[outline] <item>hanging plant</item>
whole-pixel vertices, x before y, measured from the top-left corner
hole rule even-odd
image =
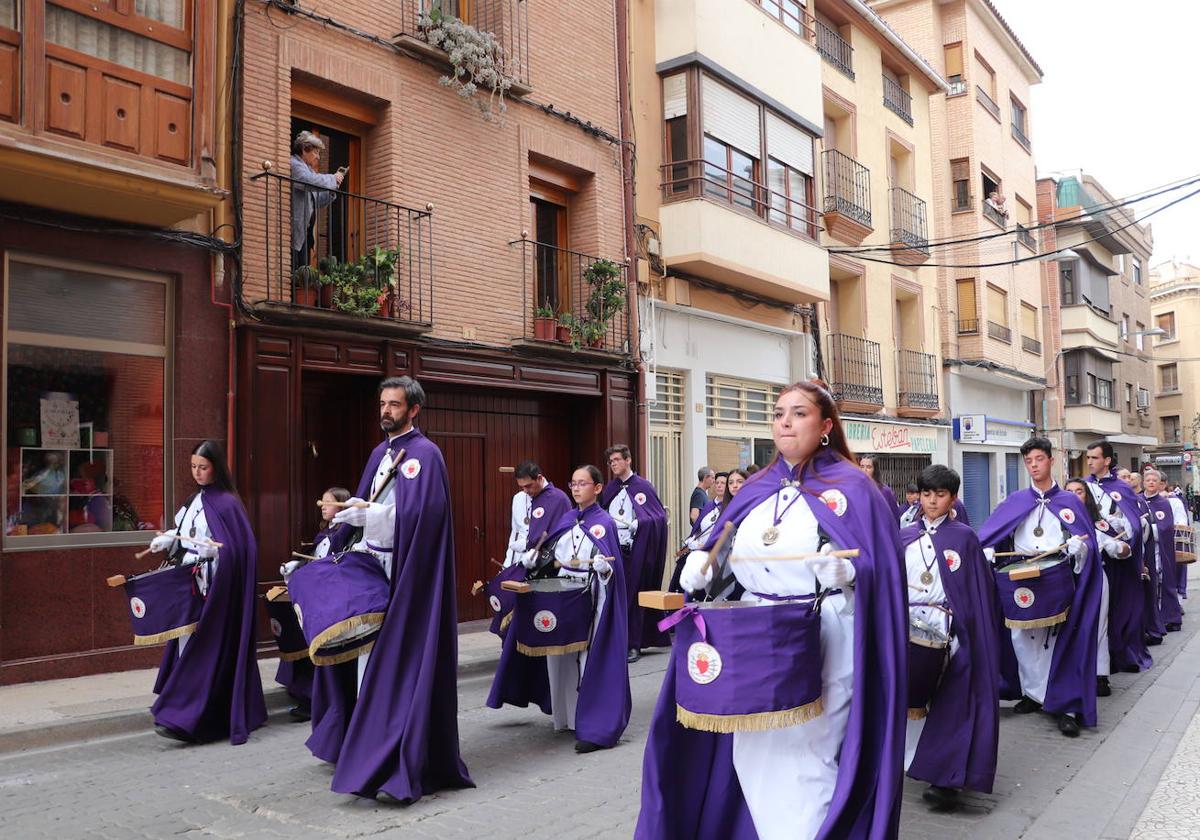
[[[492,33],[479,30],[456,17],[445,13],[439,5],[435,5],[420,19],[420,30],[427,43],[444,51],[451,65],[451,74],[440,78],[441,84],[456,89],[460,97],[474,102],[489,122],[506,111],[505,96],[516,80],[505,71],[506,57],[504,49]],[[487,91],[487,99],[477,96],[480,90]]]

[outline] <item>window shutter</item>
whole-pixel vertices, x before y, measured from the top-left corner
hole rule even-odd
[[[663,78],[664,119],[668,120],[687,115],[687,78],[686,73],[679,73]]]
[[[963,75],[963,57],[961,44],[945,45],[945,72],[948,77]]]
[[[1021,316],[1022,320],[1021,327],[1021,334],[1032,339],[1037,339],[1037,324],[1036,326],[1037,314],[1036,309],[1025,304],[1021,305]]]
[[[703,124],[704,132],[756,159],[760,158],[761,142],[758,105],[709,76],[704,76],[702,82],[703,110]]]
[[[951,161],[951,169],[952,181],[969,180],[969,159],[964,158],[962,159],[956,159]]]
[[[767,130],[767,147],[768,155],[811,177],[814,173],[813,146],[812,136],[768,111],[766,120]]]
[[[975,288],[975,281],[971,279],[957,280],[958,311],[959,320],[977,320],[977,306]]]

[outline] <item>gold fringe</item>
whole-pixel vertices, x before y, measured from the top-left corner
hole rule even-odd
[[[1189,552],[1176,552],[1176,560],[1177,564],[1190,564],[1196,562],[1196,554]]]
[[[343,632],[365,626],[377,627],[381,625],[385,616],[385,612],[376,612],[352,617],[334,624],[317,635],[310,643],[308,652],[315,664],[337,664],[333,662],[325,663],[318,661],[318,653],[321,647],[327,643],[333,641]],[[339,654],[337,658],[339,662],[347,660],[339,658],[343,654]],[[354,658],[361,654],[355,653],[350,658]]]
[[[314,655],[310,653],[309,655],[314,665],[322,666],[335,665],[347,662],[370,653],[375,643],[374,639],[368,643],[360,647],[356,648],[333,655]]]
[[[513,611],[511,611],[503,617],[499,626],[499,631],[502,635],[506,631],[513,617]]]
[[[185,626],[154,635],[146,636],[134,635],[133,644],[141,646],[160,644],[193,633],[198,626],[198,622],[194,622]]]
[[[928,709],[921,707],[917,708],[909,708],[907,712],[907,716],[909,720],[920,720],[926,718],[928,714]]]
[[[517,646],[518,651],[527,656],[543,656],[567,654],[582,651],[588,649],[588,641],[585,641],[559,646],[533,647],[525,645],[518,641]]]
[[[1029,620],[1018,620],[1005,618],[1005,625],[1010,628],[1015,629],[1033,629],[1052,626],[1063,622],[1067,619],[1069,608],[1060,613],[1046,618]]]
[[[677,722],[689,729],[725,734],[739,732],[759,732],[788,727],[808,722],[823,714],[823,699],[819,698],[813,702],[786,710],[736,715],[721,715],[692,712],[677,704]]]
[[[292,662],[307,658],[309,658],[309,652],[306,650],[301,650],[295,652],[287,653],[280,651],[279,656],[280,661],[287,662]]]

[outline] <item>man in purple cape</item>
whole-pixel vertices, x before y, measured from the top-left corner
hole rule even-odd
[[[384,379],[379,388],[381,427],[395,435],[390,443],[405,450],[394,476],[389,501],[344,509],[334,520],[364,527],[364,546],[379,558],[389,574],[391,595],[385,618],[364,669],[358,695],[336,763],[331,789],[370,798],[383,792],[407,804],[439,789],[474,787],[459,753],[457,718],[457,632],[451,514],[448,477],[442,453],[412,424],[426,398],[418,382],[404,376]],[[380,533],[380,523],[391,524],[390,533]],[[377,449],[371,459],[380,463],[383,453]]]
[[[1077,496],[1060,488],[1052,477],[1053,449],[1049,439],[1034,437],[1020,448],[1034,486],[1010,494],[995,510],[979,530],[979,540],[991,560],[999,546],[1031,555],[1065,544],[1066,563],[1074,563],[1075,586],[1066,621],[1046,628],[1000,630],[1001,698],[1019,700],[1014,710],[1024,714],[1041,709],[1058,717],[1058,729],[1067,737],[1077,737],[1081,726],[1096,726],[1096,644],[1102,586],[1099,575],[1103,573],[1090,516]],[[997,608],[997,622],[1003,619],[1003,609]]]
[[[852,697],[832,801],[817,837],[823,840],[885,840],[898,834],[905,737],[907,616],[895,514],[860,468],[824,448],[805,465],[799,478],[812,513],[833,544],[861,549],[854,561],[854,659]],[[676,720],[674,668],[668,668],[650,729],[643,765],[641,808],[634,838],[752,838],[756,836],[732,762],[733,735],[720,735],[683,728]],[[720,517],[706,550],[711,548],[727,522],[737,525],[757,506],[768,499],[793,477],[785,461],[780,459],[752,476]],[[848,502],[838,513],[818,497],[826,491],[838,491]]]
[[[643,648],[670,646],[670,636],[657,628],[658,617],[655,612],[642,609],[637,603],[638,591],[661,589],[667,550],[668,525],[666,512],[653,485],[633,472],[630,449],[622,443],[608,447],[605,453],[607,463],[614,476],[605,486],[599,502],[616,522],[625,563],[624,576],[628,590],[628,627],[629,662],[637,661]]]
[[[1155,538],[1159,577],[1157,590],[1155,594],[1158,603],[1159,615],[1165,631],[1173,633],[1182,629],[1182,610],[1179,602],[1174,527],[1175,523],[1173,507],[1164,489],[1165,481],[1157,469],[1146,471],[1143,476],[1146,503],[1149,509]]]
[[[213,541],[220,543],[218,570],[213,574],[196,630],[184,642],[181,654],[179,638],[167,643],[154,691],[159,696],[151,709],[156,725],[180,740],[209,742],[228,737],[233,745],[246,743],[249,732],[264,724],[267,714],[255,652],[256,542],[242,503],[229,483],[228,489],[213,485],[203,486],[200,491],[203,514]],[[228,482],[221,453],[203,448],[212,442],[203,443],[192,456],[221,461],[218,472]]]
[[[957,473],[945,466],[933,465],[924,469],[918,480],[924,509],[921,519],[901,531],[900,540],[908,569],[909,604],[936,603],[944,596],[952,615],[950,656],[925,718],[914,720],[911,708],[907,751],[912,757],[906,770],[909,776],[932,784],[924,798],[938,809],[949,810],[957,805],[957,790],[963,787],[990,794],[994,781],[998,744],[998,626],[995,615],[995,595],[992,574],[974,530],[950,516],[961,481]]]
[[[1121,468],[1117,475],[1133,488],[1135,502],[1140,512],[1143,540],[1143,577],[1142,584],[1143,622],[1146,644],[1150,646],[1161,645],[1167,632],[1161,608],[1161,562],[1157,532],[1153,525],[1153,512],[1142,492],[1142,476]]]
[[[1109,619],[1109,640],[1112,670],[1133,673],[1148,669],[1153,663],[1145,641],[1143,581],[1144,563],[1141,511],[1137,505],[1130,485],[1116,477],[1115,452],[1109,441],[1099,441],[1087,447],[1088,488],[1096,502],[1102,517],[1108,524],[1113,537],[1129,543],[1132,551],[1128,559],[1110,563],[1106,569],[1110,586]]]

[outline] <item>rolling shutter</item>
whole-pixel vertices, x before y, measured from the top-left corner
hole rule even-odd
[[[686,73],[679,73],[663,78],[664,119],[668,120],[687,115],[687,78]]]
[[[767,151],[769,156],[811,177],[814,169],[813,137],[772,113],[768,113],[766,118],[767,134]]]
[[[990,453],[963,452],[962,500],[972,523],[982,523],[986,521],[991,512],[990,485]]]
[[[759,108],[757,104],[709,76],[704,76],[702,80],[703,112],[703,124],[704,132],[756,159],[761,156],[761,137],[759,119]]]

